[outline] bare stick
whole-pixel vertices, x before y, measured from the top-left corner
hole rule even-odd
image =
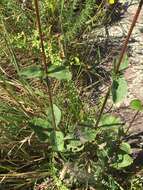
[[[53,105],[52,96],[51,89],[48,76],[48,64],[47,64],[45,51],[43,39],[42,35],[41,24],[39,11],[39,7],[38,0],[34,0],[36,15],[37,26],[39,33],[40,40],[41,46],[42,59],[43,65],[45,71],[46,79],[46,84],[47,88],[46,89],[49,97],[49,101],[52,115],[52,122],[54,130],[56,130],[56,125],[54,112]]]

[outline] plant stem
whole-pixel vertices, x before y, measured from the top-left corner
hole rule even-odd
[[[125,40],[119,56],[119,60],[115,69],[115,74],[118,74],[120,66],[122,62],[122,60],[124,56],[125,52],[127,48],[127,46],[129,42],[130,37],[134,28],[140,13],[141,9],[142,9],[143,1],[143,0],[140,0],[140,2],[136,11],[136,13],[132,21],[132,23],[129,30],[128,34]],[[109,97],[112,84],[111,85],[108,89],[107,94],[106,92],[105,98],[102,105],[101,109],[96,122],[95,127],[97,128],[99,123],[104,110],[108,99]]]
[[[130,129],[132,126],[132,125],[139,113],[139,111],[136,111],[136,112],[133,117],[130,123],[129,122],[129,126],[128,126],[126,131],[125,134],[127,134]]]
[[[100,112],[97,119],[95,127],[99,127],[98,126],[99,123],[104,110],[109,96],[110,94],[110,87],[109,87],[107,92],[105,96],[105,98],[102,105]]]
[[[143,4],[143,0],[141,0],[136,11],[136,13],[132,21],[132,23],[129,30],[128,34],[124,42],[124,44],[120,53],[120,54],[117,66],[116,67],[115,74],[118,74],[120,66],[122,62],[122,60],[124,56],[125,51],[126,51],[129,40],[131,36],[132,32],[134,28],[138,18]]]
[[[39,10],[39,7],[38,0],[34,0],[36,15],[37,26],[39,34],[41,46],[42,59],[43,65],[45,72],[46,78],[45,82],[46,80],[46,87],[48,88],[46,88],[49,98],[49,102],[51,110],[52,115],[52,119],[53,129],[56,130],[56,125],[54,112],[53,105],[53,101],[52,96],[51,89],[49,81],[48,72],[48,64],[47,64],[45,51],[43,39],[41,25]]]

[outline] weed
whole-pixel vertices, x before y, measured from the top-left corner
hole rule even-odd
[[[130,190],[142,188],[141,178],[135,175],[130,177],[129,169],[133,167],[134,161],[132,154],[132,148],[129,143],[125,142],[124,138],[131,127],[138,113],[143,110],[143,106],[141,100],[133,100],[130,105],[136,112],[131,122],[128,126],[118,117],[110,113],[104,113],[107,100],[112,96],[112,103],[115,104],[122,101],[127,94],[127,83],[124,77],[124,71],[128,66],[128,57],[124,55],[131,33],[142,6],[142,1],[141,1],[130,31],[118,61],[114,63],[112,73],[112,81],[107,94],[99,110],[92,107],[82,99],[78,84],[83,72],[88,74],[88,63],[84,62],[81,52],[80,45],[76,47],[82,40],[83,35],[90,31],[91,28],[109,24],[107,16],[111,16],[107,10],[108,7],[116,11],[117,2],[109,1],[110,4],[103,2],[93,0],[77,1],[79,0],[61,1],[40,1],[36,0],[32,1],[8,1],[6,0],[0,3],[1,14],[0,19],[2,49],[0,51],[1,58],[0,73],[0,130],[1,134],[0,141],[0,149],[1,153],[0,158],[0,186],[4,189],[59,189],[63,190],[72,189],[103,189],[122,190],[126,188]],[[97,48],[97,62],[100,63],[102,56]],[[121,175],[126,176],[128,180],[123,183],[124,179]],[[101,94],[100,100],[103,98]]]

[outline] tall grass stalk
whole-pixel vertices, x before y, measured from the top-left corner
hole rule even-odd
[[[37,26],[39,34],[41,46],[42,52],[41,50],[42,56],[43,65],[45,72],[46,78],[45,78],[47,89],[46,87],[47,91],[47,92],[49,96],[49,100],[52,116],[52,122],[54,130],[56,130],[56,125],[54,111],[53,107],[53,103],[51,89],[48,76],[48,64],[47,64],[45,51],[43,39],[42,34],[41,24],[39,11],[39,7],[38,0],[34,0],[36,15]]]

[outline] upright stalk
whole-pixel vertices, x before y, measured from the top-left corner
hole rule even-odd
[[[133,117],[130,123],[129,124],[129,125],[126,130],[125,133],[126,135],[130,129],[132,126],[132,125],[134,122],[140,111],[136,111],[136,112]]]
[[[131,36],[131,35],[136,23],[139,16],[140,12],[142,8],[143,2],[143,0],[140,0],[140,2],[137,9],[134,17],[132,21],[132,23],[129,30],[128,34],[125,40],[119,56],[119,59],[117,65],[115,69],[115,74],[118,74],[119,70],[121,64],[125,53],[127,48],[128,42],[129,44],[129,40]],[[105,98],[103,103],[99,114],[97,119],[95,127],[99,127],[98,126],[99,123],[104,110],[108,99],[110,94],[111,86],[108,89],[107,94],[106,92]]]
[[[143,1],[143,0],[140,0],[140,2],[137,9],[136,13],[132,21],[132,23],[129,30],[128,34],[124,42],[124,44],[121,50],[117,66],[116,67],[115,73],[116,75],[119,71],[120,66],[123,58],[124,56],[125,51],[126,51],[129,40],[131,36],[132,32],[134,28],[140,13],[141,9],[142,9]]]
[[[48,88],[46,88],[49,98],[49,102],[51,110],[52,116],[52,124],[55,131],[56,129],[56,125],[54,111],[53,107],[53,103],[51,89],[49,81],[48,72],[48,64],[47,64],[45,51],[43,38],[42,35],[41,23],[39,11],[39,7],[38,0],[34,0],[36,15],[37,28],[38,28],[39,35],[41,46],[42,60],[45,73],[46,77],[46,87]]]

